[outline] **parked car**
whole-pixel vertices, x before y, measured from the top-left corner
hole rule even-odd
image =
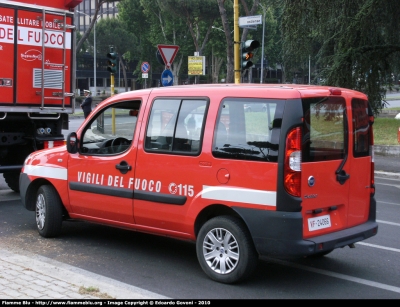
[[[372,112],[366,95],[352,90],[317,86],[294,85],[288,86],[240,84],[175,86],[138,90],[112,96],[97,106],[77,131],[69,134],[65,146],[33,152],[25,161],[20,177],[21,200],[26,209],[35,211],[37,230],[42,237],[62,236],[62,221],[81,220],[195,242],[198,260],[203,271],[213,280],[224,283],[239,282],[249,277],[256,267],[259,256],[291,258],[326,255],[335,249],[350,246],[377,234],[375,190],[374,184]],[[266,108],[265,112],[245,113],[249,105],[257,111]]]

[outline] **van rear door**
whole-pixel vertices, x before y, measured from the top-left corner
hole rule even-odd
[[[349,198],[351,183],[354,178],[350,174],[349,149],[349,118],[346,108],[346,99],[341,96],[326,96],[328,97],[302,98],[304,114],[302,152],[302,179],[301,184],[302,194],[303,234],[304,238],[317,236],[346,228],[348,224],[348,215],[350,203]]]
[[[373,118],[373,114],[366,98],[357,98],[353,97],[351,100],[351,130],[350,149],[349,156],[353,156],[348,162],[350,169],[351,177],[349,181],[350,185],[350,190],[349,199],[350,205],[348,209],[348,227],[357,225],[367,221],[370,211],[370,207],[371,197],[374,193],[374,188],[373,183],[374,177],[374,170],[372,157],[373,149],[373,132],[372,128]]]

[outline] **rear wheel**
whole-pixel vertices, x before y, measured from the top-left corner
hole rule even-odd
[[[197,256],[200,264],[204,272],[213,280],[223,283],[233,283],[241,281],[248,277],[253,272],[257,265],[258,261],[258,255],[253,243],[249,232],[242,221],[237,218],[229,216],[220,216],[207,221],[202,227],[199,232],[196,244]]]
[[[19,179],[20,173],[19,171],[17,172],[9,172],[3,173],[3,178],[4,176],[5,181],[9,187],[9,188],[18,193],[20,191],[19,188]]]
[[[37,228],[40,235],[44,237],[54,237],[58,236],[61,232],[62,220],[62,204],[59,196],[56,191],[52,186],[48,185],[42,185],[38,190],[36,198],[36,206],[35,211]]]

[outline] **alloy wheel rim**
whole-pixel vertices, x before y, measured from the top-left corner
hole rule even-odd
[[[41,194],[40,194],[37,199],[36,206],[36,221],[38,229],[42,230],[44,228],[45,222],[46,209],[45,208],[45,200],[43,195]]]
[[[203,255],[206,262],[209,267],[215,272],[219,274],[227,274],[233,271],[237,266],[240,258],[239,247],[238,243],[235,237],[228,230],[221,228],[216,228],[209,231],[205,237],[203,243]]]

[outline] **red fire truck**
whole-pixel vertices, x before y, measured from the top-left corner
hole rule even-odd
[[[28,154],[40,149],[52,147],[64,144],[62,129],[68,129],[68,115],[74,112],[75,104],[74,94],[75,80],[75,59],[74,8],[83,0],[21,0],[17,1],[9,0],[0,0],[0,57],[1,61],[0,80],[0,171],[3,175],[8,186],[15,191],[19,191],[19,176],[22,165]]]

